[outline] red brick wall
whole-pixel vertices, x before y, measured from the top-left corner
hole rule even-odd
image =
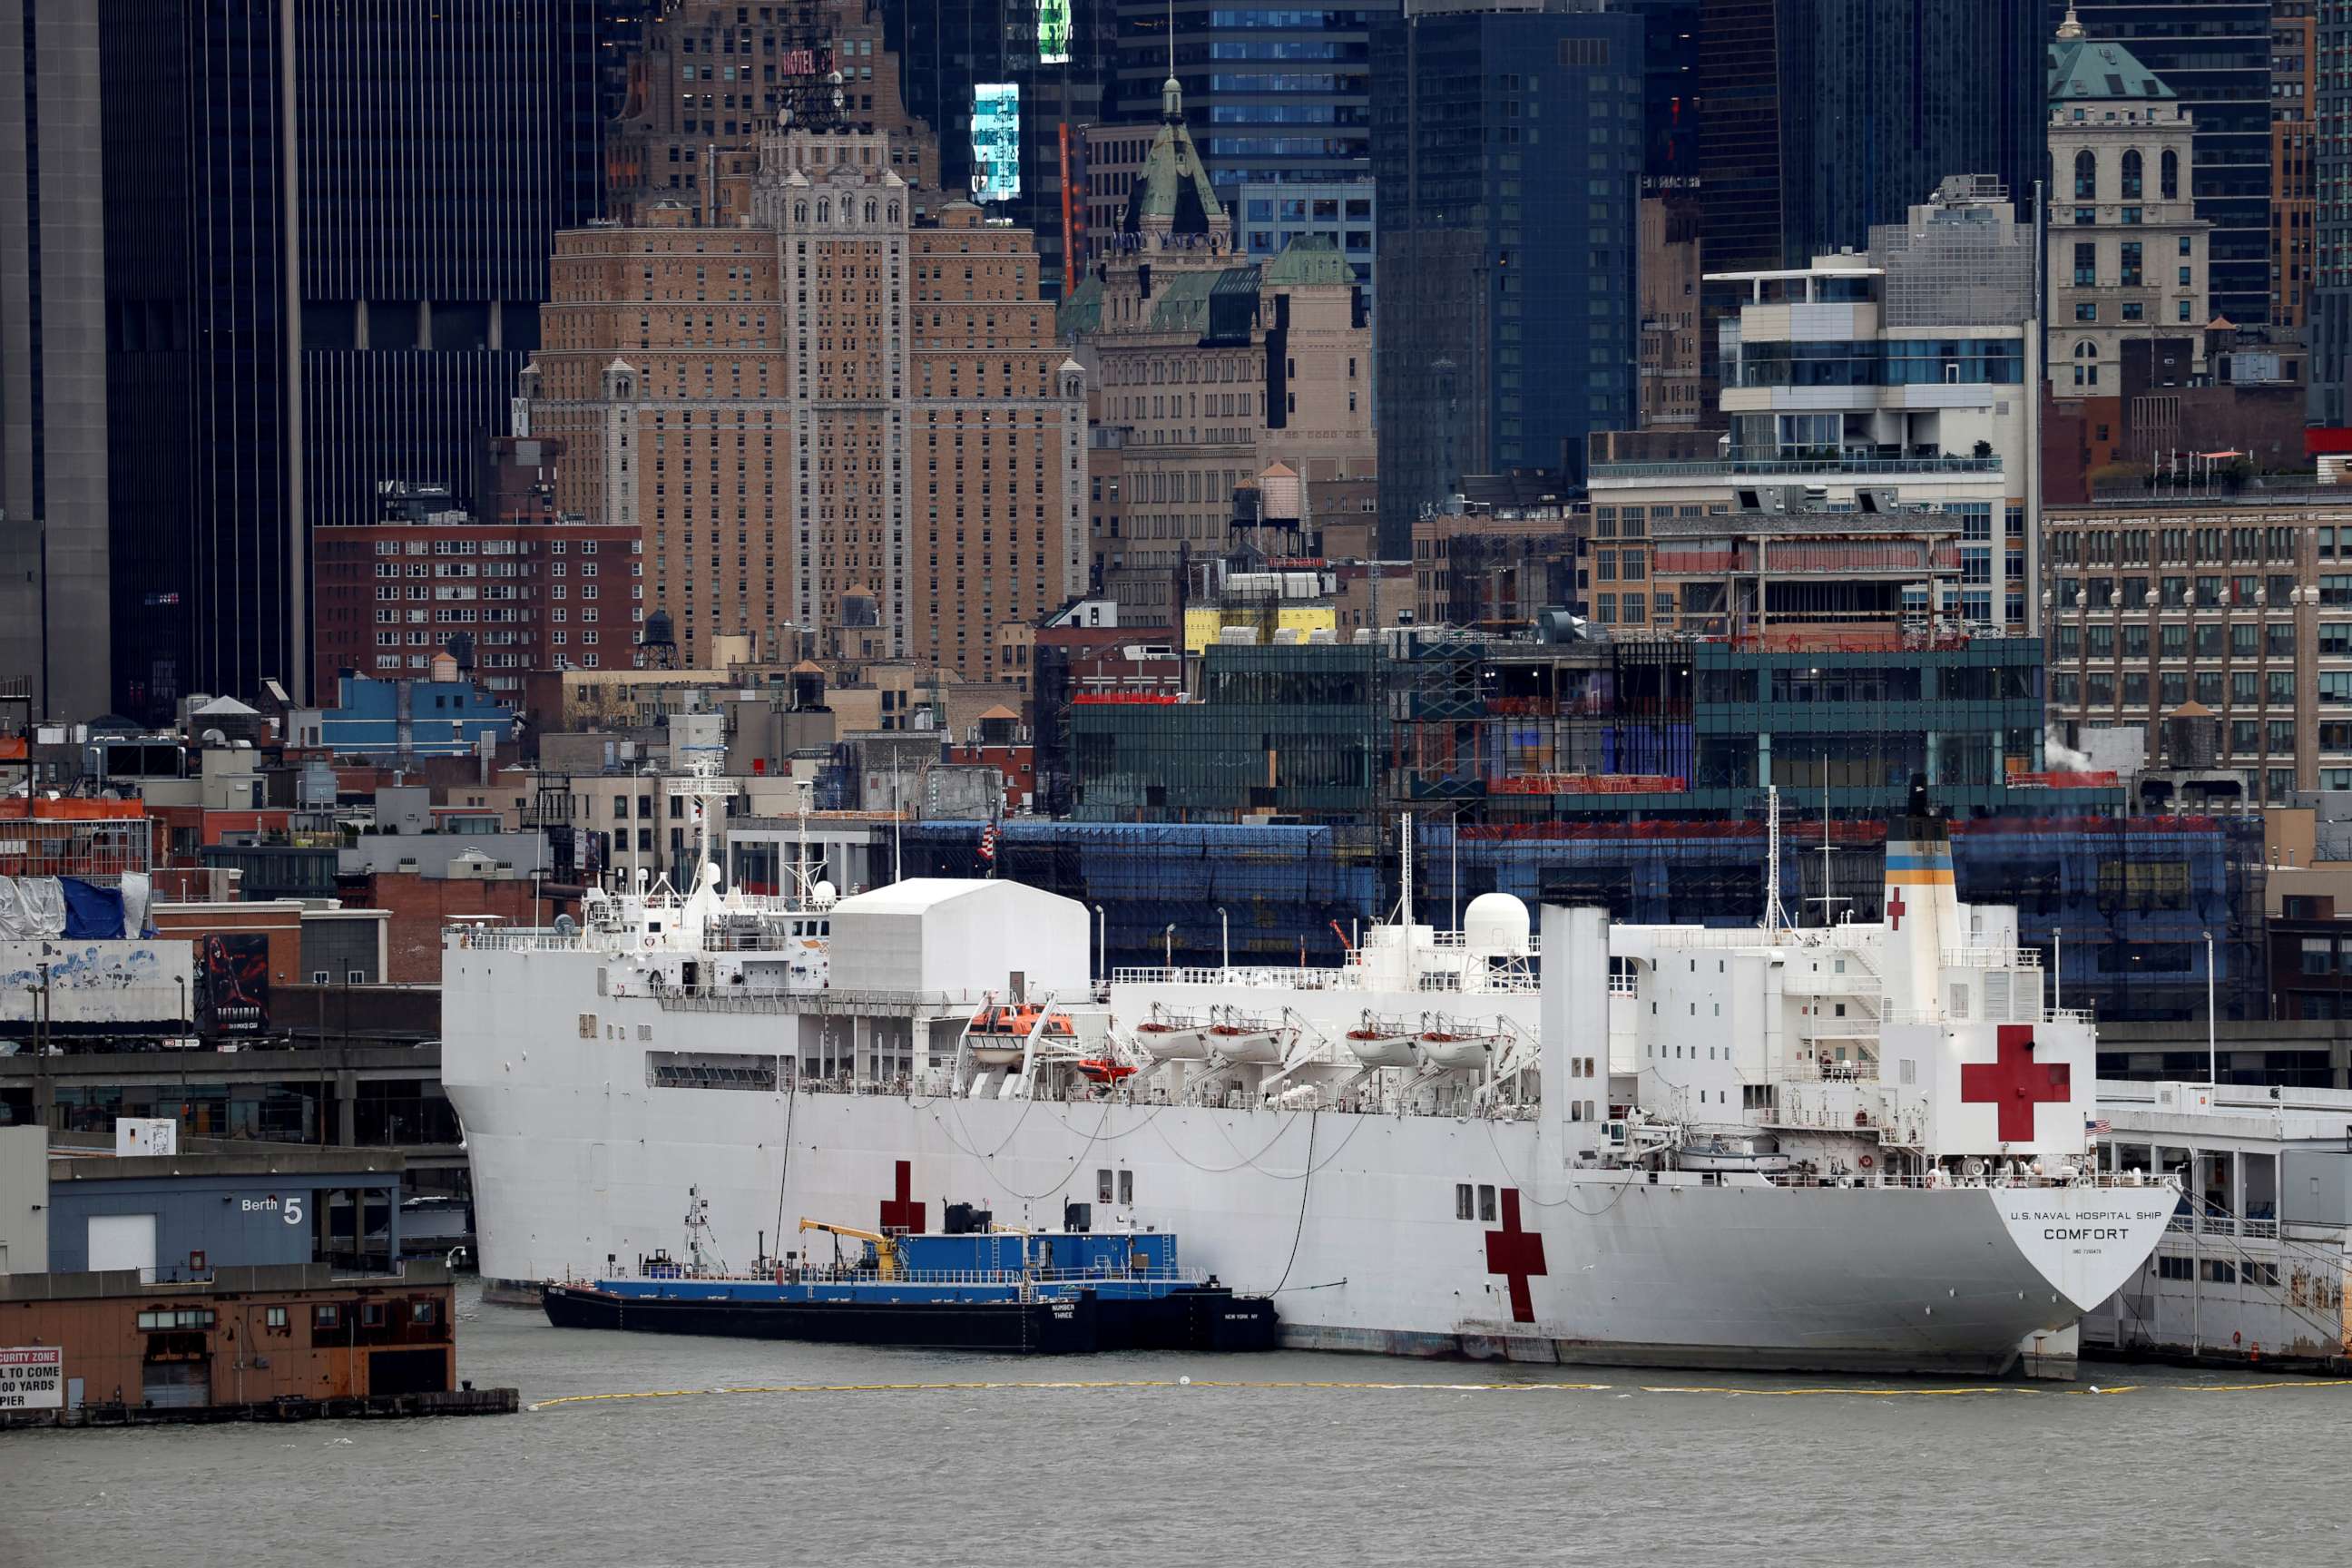
[[[338,889],[347,906],[391,910],[387,937],[387,981],[395,984],[437,984],[441,976],[441,938],[444,926],[454,917],[489,915],[502,917],[508,924],[529,926],[534,922],[533,886],[530,879],[491,881],[425,878],[416,873],[376,873],[361,883],[346,879]],[[542,885],[536,916],[537,923],[551,923],[562,912],[577,916],[576,900]]]
[[[260,932],[268,936],[271,985],[277,986],[308,980],[300,966],[300,906],[274,903],[204,903],[183,905],[158,903],[152,905],[150,917],[161,938],[184,938],[198,944],[200,963],[202,938],[214,933]]]

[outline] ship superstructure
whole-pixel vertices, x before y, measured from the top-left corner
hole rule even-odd
[[[1090,973],[1087,910],[1016,882],[912,880],[829,905],[823,975],[793,968],[813,912],[730,896],[708,868],[685,898],[593,898],[582,931],[456,933],[445,957],[445,1083],[467,1126],[485,1275],[519,1283],[611,1274],[617,1261],[675,1245],[675,1192],[698,1184],[730,1248],[747,1256],[792,1213],[825,1213],[915,1233],[949,1202],[981,1204],[1022,1226],[1181,1231],[1191,1258],[1239,1289],[1273,1294],[1292,1345],[1659,1364],[1968,1372],[2071,1368],[2074,1325],[2149,1256],[2178,1195],[2157,1176],[2095,1171],[2087,1154],[2095,1062],[2089,1021],[2051,1007],[2009,912],[1958,905],[1940,823],[1918,814],[1888,855],[1887,920],[1792,931],[1773,912],[1751,931],[1612,926],[1603,910],[1546,907],[1539,935],[1516,900],[1475,900],[1458,934],[1400,921],[1373,928],[1343,968]]]

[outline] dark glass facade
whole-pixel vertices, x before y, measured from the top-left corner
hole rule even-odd
[[[2307,416],[2313,424],[2336,429],[2352,424],[2352,0],[2319,0],[2315,7],[2316,99],[2314,121],[2316,132],[2315,225],[2316,284],[2308,322],[2310,380]]]
[[[1370,153],[1370,27],[1401,11],[1401,0],[1378,0],[1336,8],[1302,9],[1280,0],[1180,0],[1171,10],[1165,0],[1117,0],[1117,119],[1145,125],[1158,118],[1162,85],[1170,74],[1170,22],[1173,20],[1175,75],[1182,87],[1188,126],[1215,185],[1230,206],[1241,184],[1261,182],[1317,183],[1365,177]]]
[[[2085,0],[2074,7],[2089,39],[2119,41],[2167,84],[2194,117],[2191,186],[2197,216],[2214,225],[2208,240],[2210,310],[2239,323],[2260,323],[2271,319],[2270,235],[2272,89],[2270,6],[2266,0]],[[2044,0],[2046,29],[2053,33],[2068,9],[2065,0]],[[2318,73],[2325,95],[2327,73]]]
[[[163,0],[101,0],[106,187],[109,417],[115,432],[109,484],[116,549],[114,642],[117,706],[143,714],[192,689],[250,693],[263,679],[304,681],[309,528],[372,519],[380,479],[446,483],[468,505],[483,438],[504,430],[516,373],[535,343],[553,232],[597,214],[600,179],[599,0],[443,0],[429,28],[405,5],[239,0],[192,8]]]
[[[1946,175],[1996,174],[2024,213],[2044,172],[2046,44],[2042,0],[1705,0],[1701,46],[1701,160],[1708,270],[1804,265],[1815,255],[1867,245],[1871,225],[1902,221],[1908,208],[1929,199]]]
[[[968,193],[974,163],[969,130],[976,83],[1013,83],[1021,90],[1020,195],[990,210],[1036,234],[1044,298],[1059,298],[1064,279],[1064,134],[1066,128],[1074,249],[1082,258],[1087,205],[1079,127],[1110,118],[1116,106],[1107,101],[1117,27],[1110,5],[1060,0],[1060,13],[1067,17],[1066,60],[1050,60],[1041,42],[1038,0],[903,0],[882,7],[886,45],[900,60],[902,99],[908,112],[931,127],[938,139],[940,187],[948,193]]]
[[[1587,432],[1635,425],[1638,205],[1644,150],[1643,20],[1634,15],[1457,12],[1387,19],[1373,31],[1374,171],[1378,184],[1377,374],[1382,550],[1402,555],[1412,517],[1461,488],[1464,475],[1563,465],[1580,479]]]

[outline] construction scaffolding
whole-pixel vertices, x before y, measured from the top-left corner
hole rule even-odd
[[[70,877],[110,882],[127,873],[145,874],[153,861],[154,826],[142,802],[130,801],[35,798],[0,801],[0,877]]]

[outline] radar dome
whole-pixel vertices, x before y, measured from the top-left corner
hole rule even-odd
[[[1489,956],[1524,956],[1529,949],[1530,918],[1526,905],[1518,898],[1506,893],[1489,892],[1475,898],[1465,910],[1464,919],[1465,945],[1470,952]]]
[[[833,883],[828,880],[821,879],[814,883],[810,891],[810,901],[814,908],[821,910],[830,909],[837,898],[837,890]]]

